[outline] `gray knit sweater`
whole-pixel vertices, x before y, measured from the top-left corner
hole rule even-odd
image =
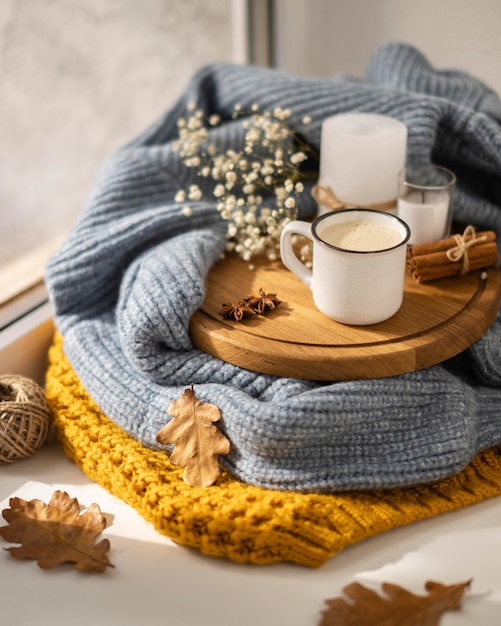
[[[157,447],[156,434],[168,420],[167,407],[192,382],[200,400],[216,404],[222,411],[222,427],[231,441],[231,453],[220,461],[234,476],[249,483],[281,489],[328,491],[409,485],[441,478],[458,472],[481,450],[501,442],[501,321],[500,317],[476,345],[448,362],[410,374],[374,380],[324,383],[263,375],[225,363],[194,348],[188,330],[189,317],[203,302],[205,276],[225,246],[225,229],[212,198],[191,203],[192,217],[186,217],[174,199],[176,191],[193,183],[195,174],[181,163],[171,144],[177,136],[176,121],[191,100],[207,115],[218,114],[224,121],[217,134],[222,146],[239,148],[243,127],[229,118],[236,102],[248,110],[254,102],[262,108],[289,107],[295,120],[309,114],[313,120],[305,138],[318,149],[323,118],[345,111],[376,112],[399,119],[408,127],[408,159],[450,166],[458,178],[455,218],[501,234],[501,102],[493,91],[464,72],[435,71],[417,49],[394,43],[377,50],[371,59],[366,80],[303,78],[272,70],[222,64],[208,66],[195,74],[182,98],[160,120],[133,142],[111,155],[103,167],[90,200],[68,238],[48,264],[46,278],[67,357],[91,396],[109,418],[146,446]],[[307,201],[302,207],[303,215],[312,210]]]

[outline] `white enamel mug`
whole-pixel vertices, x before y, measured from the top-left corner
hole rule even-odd
[[[325,315],[338,322],[350,325],[369,325],[379,323],[393,316],[399,309],[403,300],[407,245],[410,235],[410,229],[404,221],[389,213],[363,208],[355,208],[326,213],[317,218],[313,223],[294,221],[286,225],[281,235],[281,257],[284,265],[312,290],[314,304]],[[292,243],[292,235],[301,235],[313,241],[313,271],[309,270],[295,255]]]

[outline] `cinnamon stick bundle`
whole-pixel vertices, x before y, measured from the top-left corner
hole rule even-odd
[[[455,235],[437,242],[413,245],[408,247],[407,256],[407,266],[416,281],[421,283],[445,277],[464,274],[470,271],[486,268],[495,265],[498,260],[498,250],[496,242],[496,234],[492,231],[487,231],[476,233],[472,226],[468,226],[462,235]]]

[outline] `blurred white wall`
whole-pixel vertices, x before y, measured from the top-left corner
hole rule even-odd
[[[90,194],[98,168],[110,152],[136,136],[168,108],[183,90],[194,71],[210,61],[232,61],[231,0],[0,0],[0,263],[27,250],[72,224]]]
[[[0,0],[0,265],[72,225],[91,191],[98,168],[109,153],[138,134],[168,108],[200,65],[214,61],[245,61],[245,0]],[[436,67],[465,69],[501,91],[501,0],[297,0],[275,0],[275,57],[277,66],[295,73],[322,76],[343,73],[363,77],[370,54],[382,43],[398,40],[417,45]]]
[[[363,77],[371,53],[381,44],[393,41],[409,43],[418,47],[435,67],[468,71],[501,93],[501,0],[275,0],[276,48],[275,53],[278,67],[296,73],[323,76],[341,73]]]

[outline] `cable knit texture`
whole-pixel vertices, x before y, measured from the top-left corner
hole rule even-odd
[[[169,464],[164,453],[146,448],[106,417],[85,390],[63,353],[61,336],[57,338],[50,352],[47,396],[54,414],[54,421],[66,452],[87,475],[133,507],[159,531],[182,545],[198,549],[206,554],[226,557],[238,562],[264,564],[286,561],[317,568],[346,546],[393,528],[473,504],[501,492],[501,454],[494,449],[482,452],[463,470],[456,475],[431,484],[385,490],[360,491],[331,494],[286,492],[266,489],[243,483],[224,473],[216,485],[205,488],[191,488],[182,481],[182,470]]]
[[[207,66],[194,76],[181,99],[153,127],[107,159],[88,204],[68,238],[48,264],[46,278],[66,356],[82,384],[110,424],[103,422],[106,434],[113,423],[127,434],[112,435],[118,444],[104,452],[99,429],[91,434],[85,411],[78,411],[67,398],[69,418],[60,417],[60,428],[69,448],[86,436],[85,445],[95,442],[97,458],[105,454],[114,458],[112,471],[92,469],[93,478],[112,487],[117,480],[125,491],[125,473],[136,489],[135,453],[157,469],[148,471],[148,481],[163,481],[169,448],[159,449],[155,436],[168,420],[166,409],[192,382],[200,399],[217,405],[222,413],[221,425],[231,442],[231,453],[220,461],[231,476],[244,482],[276,490],[325,492],[403,487],[451,477],[465,468],[479,453],[501,442],[501,322],[499,318],[477,344],[453,360],[421,371],[385,379],[326,383],[261,375],[220,361],[194,348],[188,332],[189,317],[202,302],[206,272],[219,257],[225,245],[225,229],[212,199],[191,203],[192,215],[188,219],[174,198],[177,190],[199,181],[181,163],[171,144],[177,136],[177,119],[192,101],[207,115],[219,114],[223,121],[212,137],[223,148],[242,146],[242,122],[230,119],[236,102],[246,111],[256,102],[262,109],[289,107],[295,120],[309,114],[313,119],[305,139],[318,149],[323,118],[347,111],[369,111],[391,116],[408,125],[408,160],[447,165],[459,176],[454,215],[460,221],[501,234],[501,153],[500,102],[496,95],[479,81],[463,73],[434,70],[418,51],[403,44],[392,44],[375,51],[366,80],[303,78],[272,70],[223,64]],[[60,403],[56,395],[75,392],[65,372],[53,367],[47,376],[55,404]],[[301,215],[311,215],[312,206],[306,192]],[[276,495],[257,494],[268,501],[287,502]],[[86,449],[72,454],[91,456]],[[94,410],[92,419],[104,419]]]

